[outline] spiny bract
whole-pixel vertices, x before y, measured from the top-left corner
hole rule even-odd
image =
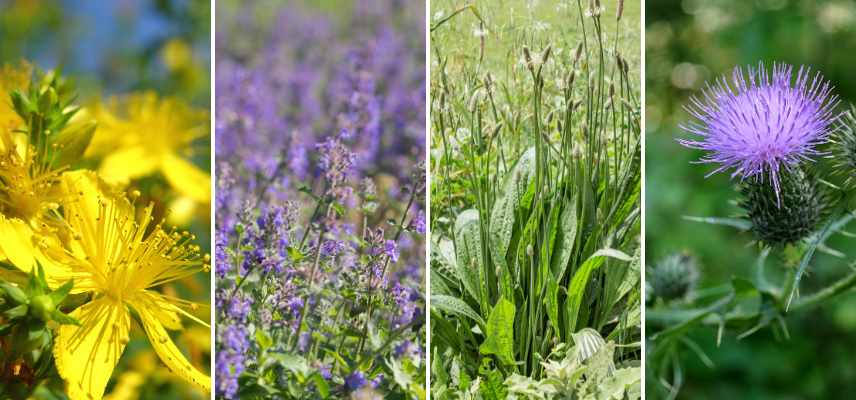
[[[825,199],[822,192],[812,177],[800,168],[795,168],[782,175],[778,194],[775,193],[776,189],[768,182],[747,182],[743,185],[741,190],[743,197],[740,202],[740,206],[746,211],[746,215],[752,224],[751,230],[760,242],[773,246],[777,246],[795,243],[811,234],[820,222],[825,206]]]

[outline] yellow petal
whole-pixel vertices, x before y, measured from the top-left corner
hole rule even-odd
[[[67,390],[70,400],[98,400],[102,398],[107,384],[127,343],[130,326],[130,314],[123,303],[103,297],[84,305],[70,314],[81,322],[81,326],[63,325],[59,328],[54,347],[55,362],[60,376],[67,382]]]
[[[210,175],[191,163],[173,154],[168,154],[164,156],[161,168],[167,180],[177,191],[201,203],[206,204],[210,203],[211,193],[211,188]]]
[[[73,280],[74,284],[71,290],[73,294],[90,292],[98,289],[99,287],[92,273],[88,271],[81,271],[80,268],[75,268],[77,261],[70,258],[62,244],[57,238],[51,237],[49,238],[42,238],[42,242],[46,244],[44,249],[35,248],[35,258],[44,270],[48,284],[52,288],[56,288],[64,284],[69,280]]]
[[[196,213],[199,203],[190,197],[186,196],[181,196],[170,202],[169,207],[170,212],[167,217],[167,222],[173,225],[180,226],[189,226]]]
[[[110,394],[104,397],[104,400],[134,400],[139,399],[139,390],[146,382],[146,376],[136,371],[129,371],[123,373],[117,378],[117,382]]]
[[[133,301],[132,305],[138,313],[152,345],[162,362],[174,373],[186,381],[198,386],[207,392],[211,391],[211,381],[210,377],[196,369],[186,358],[176,346],[159,320],[156,315],[158,311],[152,308],[151,305],[140,301]]]
[[[148,310],[156,320],[170,330],[178,330],[182,328],[181,320],[179,314],[181,310],[157,293],[149,291],[143,291],[135,296],[134,303],[136,308],[144,308]]]
[[[67,194],[63,199],[61,204],[66,216],[67,228],[72,239],[63,246],[58,243],[45,242],[44,257],[38,258],[45,266],[46,274],[50,280],[62,283],[70,279],[75,279],[73,293],[91,291],[99,288],[95,281],[108,272],[103,269],[116,257],[115,250],[112,246],[116,244],[116,231],[126,232],[134,223],[134,213],[133,206],[117,189],[106,184],[93,171],[79,170],[64,173],[61,178],[60,189]]]
[[[99,168],[99,174],[108,182],[114,184],[123,184],[132,179],[145,176],[150,174],[156,170],[159,162],[158,158],[142,146],[134,146],[125,148],[118,149],[104,158]]]
[[[18,219],[10,219],[0,214],[0,247],[0,251],[14,266],[28,273],[34,266],[34,248],[32,238],[33,232],[29,225]]]

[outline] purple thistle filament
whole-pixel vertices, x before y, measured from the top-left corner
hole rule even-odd
[[[832,87],[818,72],[812,76],[810,68],[802,66],[793,81],[793,67],[786,64],[774,64],[770,72],[760,62],[757,68],[747,67],[745,71],[739,67],[734,68],[730,83],[724,75],[703,90],[701,96],[693,97],[685,108],[696,120],[680,125],[683,130],[697,137],[690,139],[680,139],[679,143],[689,148],[704,150],[708,153],[698,162],[719,164],[709,175],[732,169],[732,178],[763,180],[769,179],[779,197],[780,175],[791,167],[821,154],[815,147],[828,141],[839,116],[834,110],[838,102],[837,97],[831,94]]]

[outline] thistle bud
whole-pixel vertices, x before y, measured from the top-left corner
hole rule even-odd
[[[781,246],[798,242],[813,232],[820,221],[825,207],[825,199],[815,180],[799,167],[780,174],[778,193],[776,187],[768,180],[748,181],[740,188],[743,196],[739,204],[746,212],[746,216],[752,223],[751,230],[759,241],[771,246]]]
[[[697,262],[695,258],[688,254],[684,253],[677,253],[667,257],[652,267],[649,267],[646,274],[646,295],[650,294],[649,299],[660,298],[666,301],[669,301],[687,298],[695,288],[699,277]]]
[[[832,140],[833,144],[833,156],[835,167],[838,173],[844,177],[848,185],[855,183],[856,179],[856,106],[851,106],[851,110],[844,115],[842,126]]]

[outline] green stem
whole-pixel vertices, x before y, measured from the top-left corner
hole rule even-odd
[[[810,309],[819,305],[833,298],[846,292],[850,289],[856,286],[856,270],[853,271],[840,280],[829,286],[809,296],[807,296],[798,301],[791,309],[794,311]],[[852,267],[856,267],[856,262],[850,266]]]

